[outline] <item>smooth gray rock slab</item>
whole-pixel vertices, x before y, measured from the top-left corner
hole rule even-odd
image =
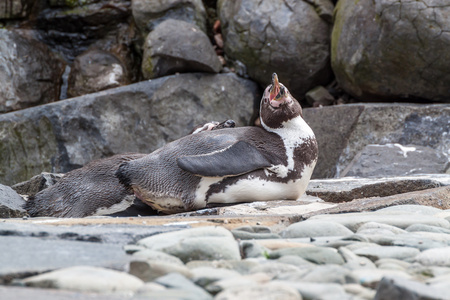
[[[132,225],[110,224],[103,224],[92,226],[75,225],[69,226],[63,226],[41,225],[39,222],[51,224],[52,219],[30,219],[30,224],[18,223],[0,223],[0,236],[35,237],[42,237],[49,240],[61,240],[82,241],[124,245],[135,242],[146,237],[158,234],[187,228],[187,226],[144,226]]]
[[[436,287],[431,287],[423,283],[403,278],[395,277],[384,277],[380,282],[377,288],[377,291],[374,300],[408,299],[429,300],[448,299],[448,290],[440,289],[434,288]]]
[[[450,267],[450,247],[442,247],[444,248],[439,248],[429,249],[419,254],[415,257],[415,261],[421,263],[422,265],[429,266],[443,266]]]
[[[341,266],[335,265],[322,265],[318,266],[310,271],[302,277],[301,281],[320,283],[336,283],[342,285],[348,283],[354,283],[357,281],[352,278],[351,273],[348,269]]]
[[[144,81],[129,85],[16,112],[0,115],[0,164],[10,167],[0,169],[0,182],[9,185],[24,181],[44,171],[64,173],[84,165],[93,160],[127,152],[150,153],[166,143],[186,135],[196,126],[206,122],[233,119],[238,127],[247,125],[253,112],[253,102],[261,100],[257,84],[231,73],[217,74],[190,73],[163,77],[149,81]]]
[[[339,265],[344,263],[342,256],[338,253],[336,249],[325,247],[306,247],[302,248],[286,248],[278,250],[273,251],[269,254],[269,258],[274,259],[278,258],[285,255],[296,255],[301,257],[311,262],[318,264],[337,264]]]
[[[213,260],[222,259],[237,260],[241,258],[238,245],[230,231],[222,227],[198,227],[200,228],[187,229],[176,232],[165,233],[143,239],[138,241],[138,245],[142,245],[150,249],[161,251],[175,256],[179,258],[185,263],[194,260]]]
[[[405,229],[405,230],[409,232],[428,232],[443,233],[450,234],[450,230],[444,228],[433,226],[421,224],[414,224],[409,226]]]
[[[143,248],[145,249],[143,249],[132,254],[132,258],[135,259],[139,259],[143,260],[152,261],[165,262],[174,264],[183,265],[183,262],[178,258],[172,255],[167,254],[163,252]]]
[[[433,175],[420,175],[416,176],[406,176],[375,178],[363,178],[345,177],[337,179],[319,179],[311,180],[308,186],[306,193],[309,195],[318,197],[327,202],[345,202],[360,198],[377,197],[384,197],[404,193],[423,190],[439,187],[443,185],[450,184],[450,176],[445,175],[433,177]]]
[[[105,267],[124,270],[128,264],[129,258],[123,250],[121,245],[105,244],[74,241],[44,240],[39,238],[6,236],[0,237],[0,282],[6,283],[15,278],[23,278],[23,277],[57,269],[79,265]]]
[[[450,224],[447,220],[430,216],[422,215],[418,215],[404,214],[400,212],[391,214],[387,213],[365,212],[355,214],[347,213],[336,215],[319,215],[311,217],[312,220],[317,220],[337,222],[345,226],[355,232],[363,224],[369,222],[374,222],[386,224],[398,227],[404,229],[413,224],[419,223],[446,228],[446,229],[450,228]]]
[[[298,238],[311,237],[334,236],[342,236],[351,235],[354,233],[344,226],[339,223],[334,222],[311,220],[305,220],[307,221],[299,222],[295,223],[289,226],[280,233],[283,238]]]
[[[313,178],[326,178],[341,177],[356,155],[369,144],[386,144],[415,145],[431,148],[446,156],[450,148],[449,124],[450,114],[450,105],[397,104],[379,104],[352,104],[304,109],[305,120],[310,126],[316,135],[319,146],[319,159],[313,174]]]
[[[89,266],[74,266],[26,278],[20,281],[20,283],[26,286],[46,288],[51,288],[84,292],[107,293],[111,293],[127,295],[134,292],[144,285],[143,281],[136,277],[127,273],[109,269]]]
[[[445,173],[449,167],[449,158],[440,151],[428,147],[416,145],[403,145],[397,144],[373,145],[368,145],[357,154],[353,160],[347,167],[341,176],[353,176],[365,178],[373,177],[396,176],[406,176],[416,174],[431,174],[435,173],[440,174]]]
[[[0,184],[0,218],[15,218],[25,216],[27,215],[26,211],[22,208],[26,201],[15,191],[11,187]]]
[[[200,72],[218,73],[222,67],[221,63],[207,35],[198,27],[194,24],[179,20],[169,19],[159,24],[156,28],[149,33],[145,41],[143,48],[142,74],[145,79],[150,79],[175,74],[175,73]]]
[[[302,282],[298,282],[286,281],[289,285],[297,290],[301,295],[304,300],[311,299],[321,299],[326,300],[339,299],[348,300],[352,299],[350,295],[346,294],[345,290],[341,285],[333,283],[322,283]]]

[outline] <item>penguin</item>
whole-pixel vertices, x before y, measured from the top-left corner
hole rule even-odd
[[[138,159],[122,163],[116,173],[120,182],[133,190],[136,197],[156,210],[169,214],[201,209],[209,206],[243,202],[298,199],[305,191],[317,161],[318,153],[317,141],[313,132],[303,118],[301,106],[284,85],[279,82],[277,74],[273,73],[271,84],[265,89],[260,106],[260,126],[251,126],[235,128],[227,128],[215,131],[204,131],[178,139],[147,155]]]
[[[156,211],[136,198],[132,190],[120,183],[115,174],[121,164],[130,161],[144,157],[147,154],[133,153],[125,153],[106,158],[93,161],[81,168],[73,170],[64,175],[56,184],[49,187],[30,197],[28,201],[25,203],[24,208],[31,217],[75,217],[98,216],[106,215],[109,216],[140,216],[157,215]],[[196,127],[192,134],[197,134],[203,131],[235,127],[235,122],[232,120],[227,120],[221,123],[217,122],[210,122]]]

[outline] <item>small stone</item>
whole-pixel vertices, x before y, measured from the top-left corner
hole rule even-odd
[[[336,265],[322,265],[318,266],[307,273],[301,280],[305,282],[324,283],[336,283],[342,285],[348,283],[357,283],[356,279],[352,278],[351,272],[347,269],[343,267]]]
[[[216,281],[230,278],[239,277],[240,275],[239,273],[233,270],[226,269],[222,268],[201,267],[191,269],[192,276],[192,280],[198,285],[204,287]]]
[[[271,279],[270,275],[263,273],[254,273],[256,274],[245,275],[232,278],[225,279],[217,281],[205,287],[206,290],[211,293],[214,294],[220,293],[222,291],[231,288],[249,288],[257,285],[261,283],[268,283]]]
[[[422,224],[413,224],[409,226],[405,229],[405,230],[409,232],[428,232],[441,233],[450,234],[450,230],[444,228],[433,226]]]
[[[384,224],[373,222],[369,222],[364,224],[358,228],[357,233],[362,235],[367,234],[396,234],[405,233],[405,230],[399,228],[391,225]]]
[[[270,250],[253,241],[243,240],[240,244],[241,249],[243,254],[244,254],[244,258],[261,257],[265,257],[269,255]]]
[[[415,261],[425,266],[443,266],[450,267],[450,247],[445,247],[443,248],[438,248],[430,249],[426,250],[419,254],[415,257]]]
[[[170,289],[182,290],[186,290],[197,295],[198,299],[212,299],[211,295],[201,288],[192,282],[182,275],[177,273],[173,273],[160,277],[153,282],[164,286]]]
[[[270,299],[297,300],[301,300],[302,298],[299,292],[294,288],[288,284],[281,282],[270,282],[266,284],[261,284],[253,285],[248,287],[242,286],[231,287],[224,290],[217,295],[214,299],[217,300],[224,300],[247,299]]]
[[[390,258],[384,258],[380,259],[375,262],[376,266],[380,269],[385,269],[394,270],[405,271],[410,267],[411,263],[402,260]]]
[[[230,231],[222,227],[198,227],[200,228],[187,229],[179,231],[161,234],[149,237],[138,241],[138,245],[142,245],[150,249],[164,252],[175,256],[179,258],[185,263],[192,260],[241,259],[238,245]]]
[[[311,217],[309,220],[317,220],[335,222],[339,223],[356,232],[360,226],[368,222],[374,222],[386,224],[398,227],[404,229],[413,224],[417,224],[418,223],[450,229],[450,224],[447,220],[427,215],[407,213],[402,212],[398,212],[391,212],[387,213],[375,212],[364,212],[355,214],[353,213],[346,213],[330,215],[319,215]]]
[[[313,107],[324,106],[332,105],[335,100],[333,96],[329,93],[327,89],[322,86],[318,86],[308,91],[305,96],[308,103],[312,105]]]
[[[278,258],[285,255],[296,255],[301,257],[311,262],[318,264],[336,264],[340,265],[344,263],[342,256],[338,253],[336,249],[329,248],[325,247],[309,247],[305,248],[291,248],[276,250],[269,254],[269,258],[274,259]]]
[[[231,230],[231,231],[233,235],[236,239],[246,240],[253,239],[276,239],[281,237],[277,234],[272,233],[268,227],[262,226],[243,226],[245,227],[241,227]]]
[[[130,262],[130,268],[129,273],[139,278],[145,282],[149,282],[155,280],[155,279],[170,273],[178,273],[186,277],[191,278],[192,274],[186,266],[174,263],[159,261],[134,260]]]
[[[53,185],[62,178],[65,174],[58,173],[54,173],[42,172],[42,173],[34,176],[27,181],[15,184],[11,188],[15,190],[18,194],[31,196],[36,194],[42,190],[49,187]]]
[[[172,255],[167,254],[163,252],[144,248],[145,249],[136,252],[132,254],[133,259],[137,259],[153,261],[164,262],[181,265],[183,265],[183,262],[178,258]]]
[[[355,254],[366,257],[374,261],[378,260],[382,258],[391,258],[403,260],[412,259],[421,252],[418,249],[409,247],[389,246],[378,246],[372,247],[361,248],[354,251]]]
[[[355,296],[359,298],[356,299],[365,299],[370,300],[374,299],[374,297],[376,293],[374,290],[360,286],[362,285],[351,283],[353,284],[347,284],[343,285],[344,289],[347,293]]]
[[[377,291],[374,300],[408,299],[433,300],[444,299],[448,299],[448,291],[442,290],[437,289],[416,281],[409,280],[404,278],[390,277],[384,277],[380,282],[377,288]]]
[[[342,247],[338,250],[346,262],[343,266],[351,270],[359,269],[363,268],[372,269],[376,269],[376,267],[374,263],[369,259],[365,257],[356,255],[354,252],[345,247]]]
[[[123,272],[102,268],[86,266],[76,266],[73,267],[62,269],[26,278],[22,282],[24,285],[34,287],[61,289],[84,292],[109,293],[113,292],[126,294],[129,293],[134,292],[144,285],[143,281],[136,277]]]
[[[352,271],[352,276],[356,279],[358,283],[366,287],[375,288],[383,277],[387,276],[391,276],[407,278],[411,278],[412,276],[405,272],[397,270],[372,269],[361,269]]]
[[[344,226],[338,223],[334,222],[313,220],[308,220],[296,223],[289,226],[281,232],[281,236],[285,238],[296,238],[311,237],[334,236],[345,236],[353,234],[353,232]]]

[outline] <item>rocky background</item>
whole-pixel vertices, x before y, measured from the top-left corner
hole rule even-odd
[[[93,160],[125,152],[148,153],[188,133],[195,125],[213,120],[235,119],[237,126],[250,125],[255,121],[262,92],[274,71],[304,107],[304,117],[316,134],[319,144],[319,160],[306,196],[298,201],[248,204],[219,208],[177,216],[170,220],[159,217],[138,220],[120,220],[132,224],[117,227],[92,220],[82,220],[51,226],[55,220],[26,220],[11,219],[0,224],[2,242],[0,280],[4,284],[51,287],[86,292],[109,293],[120,288],[124,276],[132,276],[130,285],[122,288],[128,297],[163,297],[188,297],[187,290],[194,291],[190,299],[224,299],[260,297],[240,290],[226,279],[236,278],[266,295],[278,290],[286,299],[357,299],[394,299],[404,295],[414,295],[421,299],[444,299],[449,294],[444,285],[450,273],[449,241],[450,171],[450,5],[444,0],[359,0],[235,1],[217,0],[0,0],[0,218],[27,217],[21,206],[26,197],[56,182],[61,175]],[[183,254],[152,246],[138,240],[166,231],[167,227],[157,225],[174,222],[169,230],[191,230],[187,220],[191,224],[220,225],[232,231],[218,234],[227,238],[231,255],[194,257],[197,250]],[[1,293],[11,298],[26,298],[29,293],[48,299],[72,298],[74,294],[1,287]],[[100,278],[117,278],[117,283],[96,289],[106,283],[64,285],[64,277],[90,273]],[[81,265],[91,265],[110,269],[77,269],[55,274],[61,281],[48,278],[23,278],[49,271]],[[317,223],[305,232],[293,234],[290,227],[310,217],[335,223]],[[147,247],[159,253],[138,255],[141,263],[132,263],[121,246],[135,244],[126,251],[132,253]],[[334,213],[353,212],[362,218],[353,223],[331,218]],[[153,260],[160,260],[161,252],[179,257],[181,261],[165,257],[171,264],[163,271]],[[399,204],[417,205],[396,212],[364,213]],[[305,247],[305,243],[324,255],[318,258],[303,250],[295,252],[287,249]],[[54,256],[59,250],[74,256],[82,248],[84,260]],[[409,214],[418,214],[400,224],[392,221]],[[184,279],[160,277],[173,272],[182,274]],[[327,226],[338,227],[338,223],[348,230],[328,232]],[[215,215],[204,224],[200,214]],[[211,263],[188,264],[191,260],[215,261]],[[92,255],[104,252],[105,262]],[[243,242],[263,238],[271,242]],[[23,257],[30,257],[30,262],[18,263]],[[112,268],[124,274],[107,273]],[[219,274],[206,279],[204,273]],[[330,273],[341,274],[334,277],[324,277]],[[98,295],[82,294],[99,300]],[[39,252],[42,260],[32,258]]]

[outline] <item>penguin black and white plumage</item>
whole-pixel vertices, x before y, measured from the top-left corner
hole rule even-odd
[[[122,163],[144,157],[147,154],[133,153],[128,153],[124,154],[120,154],[107,158],[96,160],[89,163],[83,167],[69,172],[62,177],[56,184],[49,187],[30,197],[30,199],[25,203],[24,207],[31,217],[82,217],[98,215],[120,216],[155,215],[157,212],[140,200],[136,198],[132,190],[128,187],[121,184],[115,174]],[[232,120],[227,120],[221,123],[217,122],[210,122],[196,127],[192,133],[195,134],[207,130],[215,130],[234,127],[236,123]]]
[[[285,86],[278,81],[277,74],[272,75],[272,84],[266,88],[261,101],[260,115],[261,127],[243,127],[201,132],[197,134],[184,137],[168,144],[150,154],[136,160],[123,163],[116,174],[123,184],[132,188],[137,197],[155,209],[165,213],[174,213],[199,209],[215,203],[230,203],[277,200],[294,200],[300,197],[305,191],[317,161],[318,149],[314,133],[303,119],[301,106],[291,95]]]

